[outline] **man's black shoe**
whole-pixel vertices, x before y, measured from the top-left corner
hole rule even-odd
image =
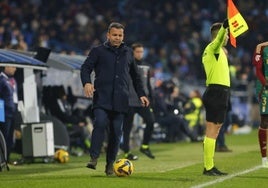
[[[152,159],[156,158],[155,157],[151,152],[149,148],[143,149],[145,148],[140,148],[140,152],[141,152],[147,156],[148,157]]]
[[[138,160],[138,156],[134,155],[130,153],[129,154],[125,154],[125,158],[131,160]]]
[[[227,175],[228,173],[223,172],[219,171],[216,167],[211,168],[213,169],[207,170],[204,168],[203,174],[209,176],[218,176]]]
[[[86,167],[89,168],[90,168],[95,170],[97,165],[97,159],[91,158],[91,159],[88,163]]]
[[[217,146],[215,150],[217,152],[231,152],[233,151],[226,146]]]
[[[106,163],[105,172],[107,176],[110,176],[114,174],[113,167],[113,163],[108,163],[107,165]]]

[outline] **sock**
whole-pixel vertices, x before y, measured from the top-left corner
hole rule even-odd
[[[267,145],[266,147],[267,139],[267,129],[264,129],[259,127],[258,133],[259,143],[261,155],[262,157],[266,157],[267,155]]]
[[[149,147],[149,145],[146,145],[142,144],[141,148],[144,149],[148,149]]]
[[[214,155],[215,151],[216,139],[210,138],[209,138],[205,136],[203,144],[204,144],[204,166],[206,170],[209,170],[214,167]]]
[[[262,157],[262,164],[264,164],[264,166],[267,162],[267,157]]]
[[[84,142],[84,143],[86,147],[86,148],[90,148],[91,143],[89,139],[85,139]]]
[[[123,155],[126,157],[128,157],[128,156],[130,153],[131,152],[127,152]]]

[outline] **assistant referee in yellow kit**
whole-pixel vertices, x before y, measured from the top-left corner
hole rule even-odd
[[[206,84],[207,88],[203,95],[203,102],[205,107],[206,113],[206,131],[203,145],[204,163],[204,168],[203,175],[216,176],[227,175],[227,173],[219,171],[214,164],[214,158],[216,139],[218,135],[220,129],[224,121],[227,110],[229,97],[230,97],[230,81],[229,68],[227,56],[224,46],[227,44],[229,38],[228,35],[228,21],[227,19],[222,23],[216,23],[212,24],[211,29],[211,34],[212,40],[206,47],[203,53],[202,60],[206,75]]]

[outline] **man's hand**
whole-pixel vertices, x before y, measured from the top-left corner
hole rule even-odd
[[[255,66],[259,64],[260,63],[262,63],[262,58],[261,54],[257,53],[254,53],[253,60],[253,65],[255,65]]]
[[[93,97],[93,93],[95,90],[93,84],[89,83],[86,83],[84,86],[84,93],[86,97]]]
[[[147,97],[145,96],[141,96],[143,97],[140,97],[141,102],[143,107],[148,107],[150,103]]]
[[[256,54],[255,57],[255,61],[259,62],[261,59],[261,55],[260,54]]]

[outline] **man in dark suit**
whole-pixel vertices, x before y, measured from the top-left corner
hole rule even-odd
[[[128,87],[129,83],[128,76],[131,75],[134,87],[138,95],[143,106],[149,106],[149,101],[145,95],[143,88],[141,79],[135,62],[133,58],[132,50],[124,44],[123,40],[124,36],[124,25],[114,22],[109,25],[107,35],[107,41],[102,44],[102,45],[92,48],[87,58],[81,68],[81,79],[84,89],[85,96],[89,97],[93,96],[93,113],[94,117],[93,124],[93,129],[91,141],[90,154],[91,159],[87,165],[87,168],[96,169],[97,162],[104,139],[106,127],[108,130],[108,144],[106,158],[106,164],[105,171],[106,175],[113,175],[113,164],[117,155],[122,134],[122,128],[124,117],[128,110]],[[95,75],[95,80],[93,85],[90,75],[94,69]]]

